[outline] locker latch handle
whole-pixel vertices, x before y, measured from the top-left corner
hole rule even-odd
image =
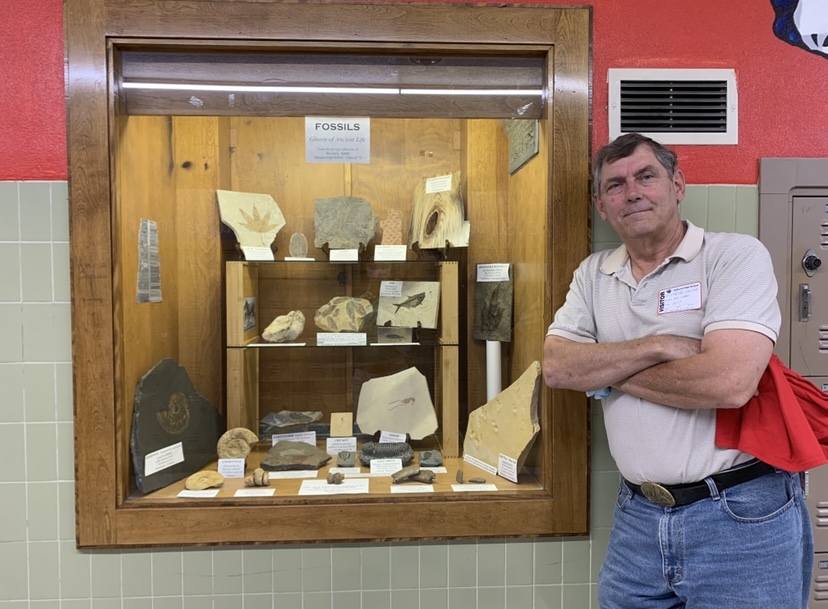
[[[799,287],[799,322],[807,322],[810,316],[811,298],[811,293],[809,284],[805,283],[801,283]]]

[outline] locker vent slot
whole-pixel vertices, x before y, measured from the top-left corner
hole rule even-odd
[[[818,330],[818,341],[819,345],[818,349],[819,353],[823,354],[828,355],[828,325],[821,325]]]
[[[828,222],[822,222],[821,225],[821,234],[820,232],[822,238],[821,243],[822,248],[828,248]]]

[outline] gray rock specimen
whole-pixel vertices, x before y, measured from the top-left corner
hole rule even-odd
[[[406,465],[412,461],[414,455],[411,447],[408,443],[400,442],[383,443],[373,442],[366,442],[362,447],[359,456],[360,462],[366,466],[370,466],[371,459],[401,459],[403,465]]]
[[[331,456],[324,451],[310,444],[285,440],[277,442],[268,452],[267,456],[262,460],[260,465],[262,469],[269,471],[310,470],[317,470],[330,460]]]
[[[409,478],[409,480],[423,483],[428,484],[432,484],[436,476],[435,472],[428,470],[421,470],[419,473]]]
[[[143,493],[148,493],[190,476],[215,458],[217,442],[224,429],[220,414],[214,406],[196,391],[185,369],[168,357],[159,362],[140,379],[135,391],[130,447],[137,489]],[[163,449],[168,449],[181,442],[184,461],[146,475],[146,456]]]
[[[507,342],[511,342],[512,324],[513,294],[513,286],[511,281],[504,281],[500,282],[476,282],[475,287],[474,316],[472,331],[474,339]]]
[[[295,310],[283,315],[277,316],[262,333],[262,339],[268,342],[277,343],[291,342],[297,338],[304,330],[305,322],[305,316],[300,310]]]
[[[374,238],[378,224],[378,216],[372,209],[368,201],[357,197],[342,196],[325,199],[314,199],[315,247],[320,248],[327,244],[329,249],[358,249],[360,245],[365,246]]]
[[[354,467],[355,463],[356,455],[353,451],[340,451],[337,455],[337,467]]]
[[[326,479],[328,484],[341,484],[345,477],[343,473],[337,472],[329,472]]]
[[[299,232],[295,232],[291,236],[289,244],[289,253],[291,257],[299,258],[303,258],[307,257],[308,251],[308,246],[307,239],[303,233]]]
[[[472,456],[490,465],[497,466],[501,454],[516,459],[519,472],[534,441],[540,430],[537,413],[540,385],[540,364],[535,360],[517,380],[486,404],[470,413],[464,444],[464,454]]]
[[[361,332],[366,320],[374,311],[373,306],[368,299],[343,296],[339,296],[332,299],[316,311],[314,321],[317,327],[324,332]]]
[[[274,434],[292,433],[298,431],[306,431],[308,425],[322,418],[322,412],[318,411],[294,411],[282,410],[277,413],[271,412],[261,419],[260,424],[260,434],[264,437],[268,437]]]
[[[428,450],[424,451],[421,451],[419,457],[419,463],[421,467],[437,467],[443,465],[443,460],[441,452],[437,450]]]
[[[469,479],[469,483],[478,484],[484,484],[486,481],[486,479],[481,477],[474,477]]]
[[[362,433],[369,434],[381,431],[409,434],[411,439],[418,440],[434,433],[438,427],[437,416],[430,396],[428,383],[424,375],[414,366],[398,373],[369,380],[362,384],[359,395],[357,413],[357,423]]]

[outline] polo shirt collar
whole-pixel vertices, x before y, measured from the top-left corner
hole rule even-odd
[[[686,261],[693,260],[699,253],[703,244],[704,236],[704,230],[692,224],[689,220],[685,220],[686,232],[684,237],[675,251],[668,259],[680,258]],[[608,275],[614,274],[628,263],[629,257],[626,246],[622,244],[607,257],[600,267],[601,272]]]

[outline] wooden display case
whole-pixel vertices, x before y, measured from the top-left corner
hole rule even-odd
[[[251,346],[228,323],[228,297],[259,289],[259,298],[295,309],[266,286],[272,273],[284,277],[297,272],[303,288],[322,295],[318,277],[345,272],[347,285],[359,285],[370,254],[344,271],[315,249],[315,262],[284,268],[290,233],[313,234],[313,199],[350,195],[366,198],[380,217],[395,208],[410,218],[413,189],[425,177],[459,172],[471,236],[459,262],[440,250],[431,261],[444,292],[441,324],[433,338],[403,356],[405,363],[424,362],[441,420],[441,444],[459,455],[468,414],[485,403],[486,345],[471,335],[476,265],[508,262],[514,271],[514,323],[511,343],[503,343],[503,387],[513,382],[542,354],[543,340],[554,311],[562,304],[574,269],[589,251],[590,57],[590,9],[546,6],[258,2],[251,0],[66,0],[67,88],[77,523],[77,546],[88,547],[580,535],[588,533],[589,411],[585,395],[569,391],[542,389],[538,411],[541,429],[518,485],[498,479],[496,490],[482,493],[452,493],[450,479],[438,479],[433,495],[399,496],[372,481],[369,495],[302,498],[287,484],[272,498],[235,498],[231,480],[213,501],[177,497],[181,482],[145,495],[136,491],[130,448],[134,392],[141,377],[163,357],[183,365],[196,388],[231,423],[250,425],[277,401],[270,381],[298,375],[302,358],[319,357],[333,347],[298,348],[292,372],[262,375],[264,348]],[[291,224],[276,236],[274,263],[242,263],[219,218],[215,193],[218,189],[272,194]],[[370,159],[363,163],[310,163],[305,156],[306,116],[367,117],[372,125]],[[145,218],[157,223],[162,300],[143,303],[136,297],[140,224]],[[537,121],[537,150],[515,171],[512,165],[513,144],[500,121]],[[338,350],[343,363],[331,368],[335,375],[368,365],[385,372],[374,347]],[[352,406],[355,387],[345,383],[325,411]],[[403,273],[430,263],[408,260]],[[296,85],[288,93],[276,85]]]

